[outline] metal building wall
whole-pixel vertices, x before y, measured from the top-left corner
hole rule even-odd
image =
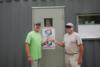
[[[71,21],[76,25],[76,29],[77,27],[76,22],[76,18],[77,14],[82,13],[100,13],[100,9],[99,8],[100,4],[100,0],[0,0],[0,67],[29,67],[29,65],[27,63],[25,51],[24,46],[24,41],[26,33],[31,30],[32,16],[31,18],[32,12],[32,11],[31,7],[36,6],[65,6],[65,20],[66,22]],[[99,50],[100,46],[100,39],[94,39],[92,40],[84,40],[85,46],[86,50],[85,48],[84,64],[81,66],[86,67],[100,67],[99,61],[100,62],[99,56],[100,56]]]
[[[100,67],[100,60],[99,55],[100,57],[100,51],[99,53],[100,49],[100,39],[86,39],[88,40],[83,40],[84,42],[85,51],[84,54],[85,52],[84,59],[82,67]]]

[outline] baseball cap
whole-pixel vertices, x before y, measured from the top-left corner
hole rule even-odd
[[[70,28],[74,26],[71,22],[67,23],[65,26],[66,28]]]
[[[35,22],[32,24],[37,25],[41,25],[41,22]]]

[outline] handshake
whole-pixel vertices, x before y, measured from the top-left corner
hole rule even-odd
[[[42,44],[45,45],[49,43],[54,42],[54,44],[56,40],[54,40],[56,39],[52,37],[48,37],[47,40],[46,38]]]
[[[64,42],[59,42],[54,38],[50,37],[52,38],[46,38],[48,39],[45,41],[49,42],[47,41],[53,42],[59,46],[64,47]]]
[[[55,38],[51,37],[49,37],[49,39],[48,37],[46,41],[55,42],[56,41]]]
[[[64,42],[58,42],[55,38],[51,37],[47,38],[46,41],[42,44],[45,45],[49,42],[53,42],[59,46],[64,47]]]

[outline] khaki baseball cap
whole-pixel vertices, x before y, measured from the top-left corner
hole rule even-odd
[[[41,25],[41,22],[35,22],[32,24],[37,25]]]

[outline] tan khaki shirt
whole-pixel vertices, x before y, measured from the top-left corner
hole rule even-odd
[[[78,53],[79,52],[79,48],[78,45],[82,44],[82,40],[79,35],[78,33],[74,32],[73,33],[69,35],[67,32],[64,36],[65,49],[66,53],[71,54]]]

